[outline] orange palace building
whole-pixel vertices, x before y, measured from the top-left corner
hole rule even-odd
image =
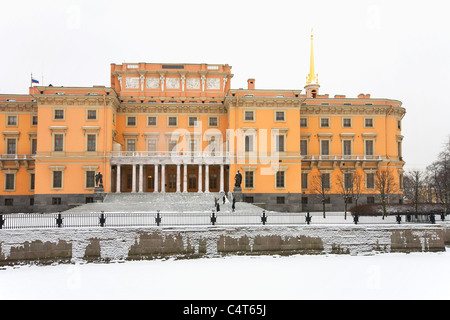
[[[133,63],[111,66],[111,86],[73,87],[33,86],[27,95],[0,95],[0,184],[0,212],[56,212],[81,204],[94,201],[95,174],[103,173],[104,193],[233,193],[237,170],[242,174],[242,197],[244,201],[262,204],[266,209],[284,211],[322,210],[322,201],[314,189],[315,176],[322,176],[327,193],[325,203],[328,210],[343,210],[344,202],[339,186],[339,180],[350,186],[355,175],[362,176],[362,195],[358,204],[379,202],[375,184],[375,174],[381,168],[389,168],[397,183],[396,195],[389,200],[401,201],[403,168],[401,123],[406,112],[399,100],[373,98],[366,93],[352,99],[342,95],[321,94],[311,52],[311,68],[304,90],[257,90],[254,79],[249,79],[247,89],[231,89],[232,75],[230,65]]]

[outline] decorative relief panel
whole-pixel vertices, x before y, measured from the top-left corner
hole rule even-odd
[[[147,78],[146,84],[146,88],[149,89],[159,89],[160,87],[160,78]]]
[[[200,78],[187,78],[186,84],[186,88],[189,89],[195,89],[200,90]]]
[[[208,90],[220,90],[220,78],[209,78],[208,77],[206,86]]]
[[[139,78],[137,77],[127,77],[126,80],[125,87],[128,89],[139,89]]]
[[[166,78],[166,89],[180,89],[180,78]]]

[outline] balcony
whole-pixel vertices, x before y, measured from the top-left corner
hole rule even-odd
[[[113,151],[111,154],[111,164],[177,164],[230,164],[230,153],[222,152],[204,152],[168,151]]]
[[[14,163],[13,167],[11,167],[11,164],[8,165],[8,168],[21,168],[20,167],[21,162],[27,169],[29,166],[29,164],[35,161],[34,156],[35,155],[27,154],[0,154],[0,168],[5,168],[5,163],[10,163],[12,162]]]

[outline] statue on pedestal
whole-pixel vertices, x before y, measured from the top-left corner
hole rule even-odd
[[[103,188],[103,174],[102,176],[101,172],[98,172],[95,176],[95,180],[97,188],[98,187]]]
[[[242,175],[238,169],[236,176],[235,177],[235,187],[240,188],[241,188],[242,180]]]

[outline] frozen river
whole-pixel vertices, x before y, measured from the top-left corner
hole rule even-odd
[[[69,265],[8,267],[0,269],[0,299],[174,299],[178,300],[229,299],[257,300],[300,299],[450,299],[450,273],[446,271],[450,263],[449,247],[445,253],[382,254],[363,256],[335,255],[322,255],[318,256],[300,255],[288,257],[271,256],[218,258],[191,260],[164,260],[102,264],[81,264]]]

